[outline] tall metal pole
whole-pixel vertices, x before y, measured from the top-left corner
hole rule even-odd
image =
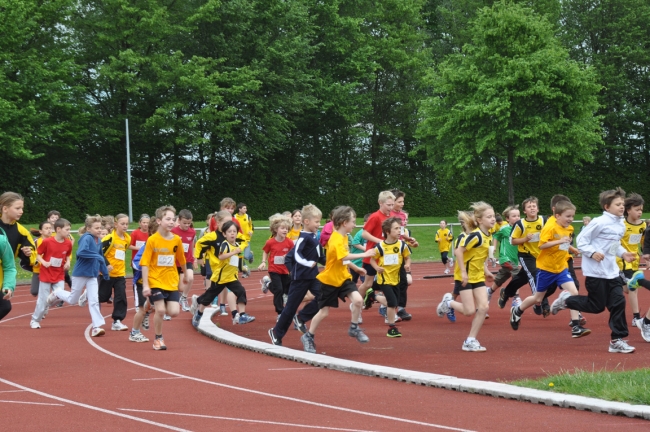
[[[126,119],[126,148],[127,170],[127,174],[128,196],[128,205],[129,221],[133,223],[132,200],[131,175],[130,151],[129,130],[128,119]]]

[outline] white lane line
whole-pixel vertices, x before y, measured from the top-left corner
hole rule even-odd
[[[322,368],[315,367],[311,366],[313,367],[292,368],[272,368],[267,370],[272,371],[281,371],[300,370],[318,370]]]
[[[22,401],[2,400],[0,400],[0,403],[7,403],[24,404],[35,405],[54,406],[66,406],[62,404],[46,403],[30,402]]]
[[[203,418],[212,419],[227,420],[239,422],[243,422],[260,424],[275,425],[304,428],[305,429],[316,429],[351,432],[373,432],[375,431],[365,430],[351,429],[309,425],[303,424],[298,424],[279,422],[257,420],[237,418],[233,418],[218,416],[205,415],[182,413],[178,413],[158,411],[143,410],[122,408],[118,408],[118,410],[133,412],[181,416]]]
[[[180,379],[184,379],[180,377],[165,377],[163,378],[147,378],[131,379],[134,381],[140,381],[157,380],[169,380]]]
[[[292,402],[299,403],[346,412],[354,414],[394,421],[431,427],[441,429],[466,432],[474,432],[470,430],[424,422],[363,411],[300,399],[250,389],[206,380],[185,375],[169,371],[145,364],[136,361],[119,355],[104,348],[95,343],[90,336],[90,330],[93,325],[89,325],[84,332],[85,337],[88,343],[98,350],[108,355],[113,357],[135,365],[162,373],[202,383],[267,397],[279,399]]]
[[[77,406],[104,413],[152,425],[171,430],[182,432],[191,432],[186,429],[179,428],[169,425],[148,420],[143,419],[126,414],[74,401],[29,388],[13,382],[0,378],[0,382],[4,383],[10,386],[51,399]]]
[[[0,391],[0,393],[9,393],[20,392],[24,392],[24,390],[3,390],[5,391]]]

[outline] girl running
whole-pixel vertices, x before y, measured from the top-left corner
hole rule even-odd
[[[301,210],[297,209],[291,213],[291,219],[293,224],[291,229],[286,236],[294,242],[300,237],[300,233],[303,229],[302,220],[302,215]]]

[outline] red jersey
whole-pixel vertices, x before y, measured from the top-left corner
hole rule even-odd
[[[64,280],[65,276],[65,272],[64,267],[68,259],[72,253],[72,244],[69,238],[60,243],[54,237],[50,237],[43,240],[37,249],[37,253],[42,256],[43,260],[50,263],[50,267],[40,266],[39,280],[42,282],[52,283],[56,283]]]
[[[378,210],[369,217],[368,221],[364,224],[363,229],[373,236],[378,238],[383,239],[382,223],[391,216],[385,214]],[[375,247],[377,243],[371,241],[367,241],[366,250],[370,250]],[[370,263],[371,257],[363,258],[363,263],[368,264]]]
[[[193,244],[196,236],[196,233],[194,229],[190,227],[185,231],[180,228],[180,226],[176,226],[171,231],[172,233],[178,235],[181,239],[186,260],[187,263],[193,263],[195,259],[193,254],[194,250]],[[180,264],[177,261],[176,266],[180,268]]]
[[[262,250],[268,254],[268,264],[269,262],[268,271],[271,272],[281,274],[288,274],[289,272],[284,263],[285,256],[292,247],[293,249],[294,243],[291,239],[287,238],[280,242],[273,237],[267,241]]]
[[[407,214],[402,211],[396,212],[391,210],[390,217],[395,217],[401,220],[401,227],[399,240],[404,240],[405,228],[406,219],[406,215]]]
[[[143,232],[139,229],[135,229],[131,234],[131,240],[130,245],[136,247],[139,251],[144,245],[149,237],[149,232]],[[131,262],[133,259],[136,255],[138,251],[132,250],[132,257]]]

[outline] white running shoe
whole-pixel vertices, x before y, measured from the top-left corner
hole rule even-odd
[[[56,293],[56,291],[52,291],[48,296],[47,299],[47,303],[46,303],[48,308],[52,306],[56,303],[60,301],[57,296]]]
[[[266,294],[269,290],[269,286],[271,282],[271,280],[269,276],[267,275],[268,276],[264,276],[260,281],[261,285],[261,289],[262,293]]]
[[[552,303],[551,308],[551,312],[554,316],[555,315],[561,310],[565,309],[566,307],[566,300],[572,295],[567,291],[563,291],[556,300]]]
[[[172,317],[166,314],[165,314],[163,318],[164,321],[171,321]]]
[[[468,352],[485,352],[486,348],[482,346],[481,346],[478,340],[475,339],[471,341],[464,340],[466,341],[463,343],[462,350]]]
[[[522,302],[521,298],[517,295],[514,297],[513,298],[512,303],[512,307],[519,307],[522,303]]]
[[[448,313],[450,308],[448,304],[448,301],[453,299],[453,297],[451,293],[446,293],[443,297],[437,308],[437,313],[439,317],[443,317]]]
[[[128,326],[122,324],[120,320],[116,320],[112,325],[111,330],[114,331],[124,331],[128,330]]]
[[[135,334],[131,333],[129,337],[130,342],[131,341],[140,343],[145,342],[149,342],[149,339],[144,335],[140,332],[139,332]]]
[[[618,339],[610,342],[609,348],[609,352],[612,353],[631,353],[635,351],[635,348],[627,344],[627,341],[626,341],[622,339]]]
[[[444,274],[449,274],[450,272],[449,268],[447,268],[444,270]]]
[[[641,318],[638,323],[638,327],[641,333],[642,338],[647,342],[650,342],[650,325],[648,324],[644,324],[644,322],[642,318]]]
[[[183,312],[188,312],[190,311],[190,307],[188,304],[187,297],[183,296],[180,297],[179,303]]]
[[[41,327],[39,322],[32,320],[31,320],[30,324],[30,328],[33,329],[40,329]]]
[[[105,333],[104,329],[100,327],[96,327],[92,329],[91,333],[91,337],[98,337],[104,335]]]
[[[87,292],[85,289],[84,291],[79,298],[78,303],[79,307],[83,307],[86,306],[87,302]]]
[[[196,315],[196,313],[198,310],[199,305],[198,302],[198,296],[196,295],[192,295],[190,308],[189,309],[192,316]]]

